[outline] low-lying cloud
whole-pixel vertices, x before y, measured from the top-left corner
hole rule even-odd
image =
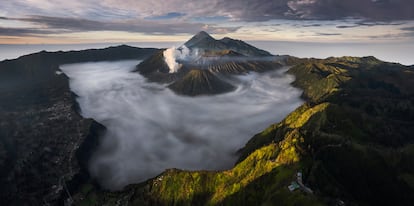
[[[236,77],[238,87],[237,91],[215,96],[201,96],[193,98],[176,95],[164,85],[148,82],[140,74],[131,72],[139,61],[121,61],[119,62],[106,62],[75,64],[61,66],[62,71],[70,77],[70,88],[79,96],[77,100],[81,107],[83,116],[93,118],[107,127],[107,132],[92,159],[90,166],[90,171],[93,177],[97,178],[103,187],[113,190],[120,189],[128,184],[140,182],[157,175],[168,168],[177,168],[189,170],[219,170],[231,168],[237,158],[236,151],[240,148],[254,135],[273,123],[278,122],[302,103],[299,97],[301,92],[289,84],[294,80],[292,76],[285,74],[283,69],[270,73],[260,74],[253,73]]]

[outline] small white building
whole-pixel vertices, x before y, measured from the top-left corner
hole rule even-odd
[[[297,184],[298,183],[294,181],[292,182],[291,183],[288,187],[289,191],[292,192],[297,189],[301,187]]]

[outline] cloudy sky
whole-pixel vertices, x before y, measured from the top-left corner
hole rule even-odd
[[[414,42],[414,0],[226,0],[153,0],[149,1],[139,0],[7,0],[0,0],[0,44],[27,43],[86,43],[109,42],[138,42],[183,41],[203,29],[217,37],[229,36],[246,40],[332,42]]]

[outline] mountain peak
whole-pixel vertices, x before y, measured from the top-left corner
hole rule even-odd
[[[208,33],[204,31],[201,31],[197,33],[194,37],[205,38],[209,38],[207,37],[212,38],[210,35],[209,33],[208,35]]]
[[[217,41],[206,32],[204,31],[200,31],[184,44],[186,46],[190,48],[193,47],[204,47],[208,45],[213,44]]]
[[[240,40],[236,40],[228,37],[226,37],[220,40],[217,40],[212,37],[205,31],[200,31],[184,44],[187,47],[191,49],[195,48],[213,51],[229,50],[233,50],[234,52],[239,53],[245,56],[273,56],[269,52],[259,49],[255,47]]]

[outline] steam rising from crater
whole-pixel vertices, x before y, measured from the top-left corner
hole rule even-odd
[[[194,60],[200,57],[199,50],[197,49],[190,50],[189,48],[184,45],[181,46],[177,48],[174,47],[166,49],[163,53],[164,59],[169,68],[169,73],[174,73],[178,71],[182,66],[183,65],[178,62],[183,61],[189,61]]]
[[[77,98],[84,117],[93,118],[107,127],[107,132],[91,161],[90,172],[93,177],[97,178],[103,187],[113,190],[121,189],[126,185],[140,182],[157,175],[168,168],[177,168],[191,170],[218,170],[231,168],[237,158],[235,152],[240,148],[254,135],[273,123],[278,122],[302,103],[299,97],[301,92],[290,85],[293,80],[292,76],[286,75],[283,70],[262,74],[253,73],[248,75],[236,77],[232,83],[238,86],[236,91],[217,96],[185,97],[176,95],[163,85],[147,82],[145,78],[137,73],[131,73],[138,61],[122,61],[76,64],[61,66],[62,71],[70,77],[70,87],[79,97]],[[167,57],[181,58],[187,54],[185,49],[176,56],[176,51],[167,53]]]
[[[202,57],[200,50],[196,48],[194,49],[190,49],[184,45],[183,45],[177,48],[173,47],[166,49],[163,53],[165,63],[167,64],[170,69],[169,73],[173,73],[178,72],[178,71],[182,66],[181,62],[187,61],[186,62],[196,61]]]
[[[179,51],[174,47],[166,49],[163,53],[164,59],[169,68],[169,73],[174,73],[178,71],[178,70],[181,66],[180,64],[176,62],[176,58],[178,53],[179,55]]]

